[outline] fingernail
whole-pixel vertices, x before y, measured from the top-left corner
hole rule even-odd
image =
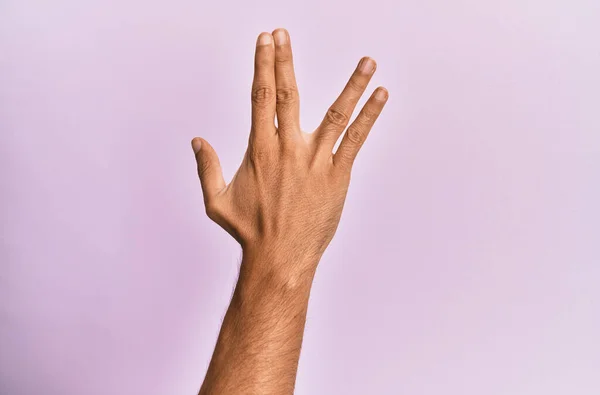
[[[258,45],[270,45],[272,42],[272,38],[271,34],[267,33],[263,33],[259,35],[258,40]]]
[[[196,155],[200,150],[201,148],[201,140],[198,138],[194,138],[191,143],[192,145],[193,150]]]
[[[283,45],[287,43],[287,35],[285,31],[286,30],[280,29],[282,30],[277,30],[274,35],[274,37],[276,45]]]
[[[375,98],[378,100],[383,101],[387,99],[388,95],[387,90],[383,88],[379,88],[375,93]]]
[[[373,71],[375,67],[375,63],[373,59],[367,57],[362,59],[359,65],[359,70],[363,73],[369,74]]]

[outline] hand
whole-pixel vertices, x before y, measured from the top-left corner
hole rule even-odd
[[[299,96],[296,84],[289,33],[284,29],[276,29],[273,34],[261,33],[258,37],[255,56],[254,77],[251,95],[252,119],[248,147],[240,167],[229,184],[225,183],[217,154],[207,141],[198,137],[191,140],[196,157],[207,215],[235,238],[245,251],[282,255],[299,266],[307,262],[317,262],[334,235],[340,219],[350,180],[351,169],[355,158],[386,102],[388,96],[386,88],[378,87],[368,100],[353,123],[348,128],[336,153],[332,152],[336,142],[343,132],[376,67],[374,60],[363,57],[342,92],[326,113],[322,122],[312,134],[301,131],[299,120]],[[274,121],[277,115],[277,127]]]

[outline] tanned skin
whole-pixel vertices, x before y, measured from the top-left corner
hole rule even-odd
[[[368,57],[362,58],[339,97],[326,112],[322,122],[313,133],[302,132],[299,122],[299,96],[295,78],[289,32],[281,28],[269,33],[261,33],[257,41],[251,97],[252,119],[248,147],[240,167],[229,184],[225,182],[216,152],[206,140],[197,137],[192,140],[207,215],[240,243],[243,252],[239,278],[222,326],[211,361],[199,395],[261,394],[293,394],[311,286],[320,258],[336,232],[348,190],[353,162],[388,98],[388,90],[379,86],[372,94],[354,121],[348,126],[350,118],[376,68],[376,62]],[[341,143],[334,154],[333,147],[345,130]]]

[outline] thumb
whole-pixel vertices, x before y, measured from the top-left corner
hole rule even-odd
[[[198,173],[200,180],[204,198],[205,204],[220,191],[226,186],[222,173],[220,162],[216,152],[210,144],[204,139],[196,137],[192,140],[191,144],[194,151],[197,164]]]

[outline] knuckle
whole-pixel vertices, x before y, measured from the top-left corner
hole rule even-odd
[[[343,112],[337,109],[332,107],[333,108],[329,108],[326,114],[326,118],[328,122],[336,126],[342,127],[346,125],[348,123],[349,117]]]
[[[353,90],[356,91],[363,91],[365,87],[358,79],[353,77],[354,78],[350,78],[348,82],[348,87]]]
[[[272,88],[268,86],[258,86],[252,89],[252,103],[256,105],[264,105],[269,103],[274,99],[275,94]]]
[[[352,167],[353,161],[354,161],[352,152],[349,150],[343,150],[335,154],[335,160],[336,168],[341,169],[349,169]]]
[[[267,160],[270,155],[268,150],[255,147],[249,151],[249,159],[251,163],[255,164],[263,162]]]
[[[350,127],[346,132],[349,143],[350,142],[355,145],[361,145],[364,139],[364,134],[361,129],[360,129],[356,127]]]
[[[210,171],[212,167],[212,163],[209,161],[205,159],[201,159],[200,165],[198,167],[198,174],[201,180],[204,179],[205,175]]]
[[[375,119],[377,116],[377,112],[372,109],[368,108],[364,108],[360,117],[357,117],[357,122],[358,122],[363,125],[368,125],[372,123]]]
[[[292,57],[291,50],[290,52],[284,44],[281,48],[276,48],[276,50],[275,63],[279,65],[284,65],[288,64],[292,62]]]
[[[298,95],[297,91],[295,87],[287,87],[285,88],[278,88],[276,92],[277,103],[282,103],[284,104],[293,102],[297,100]]]
[[[283,161],[290,163],[306,163],[310,159],[309,157],[310,155],[308,149],[304,149],[294,142],[289,140],[285,140],[281,142],[281,154]]]

